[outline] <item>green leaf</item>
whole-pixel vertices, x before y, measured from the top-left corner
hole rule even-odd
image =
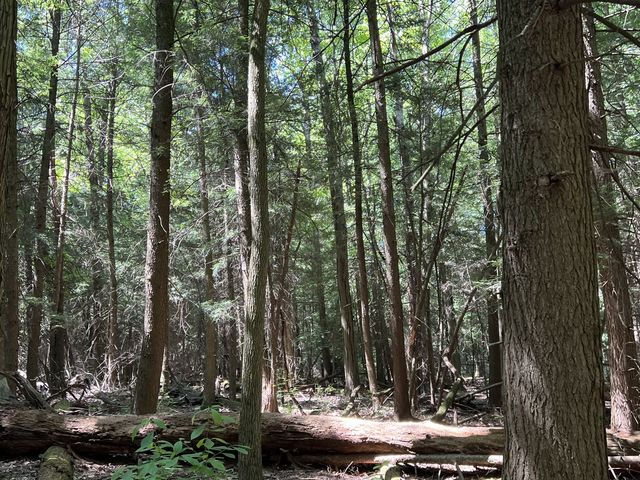
[[[201,425],[194,430],[192,432],[190,436],[190,440],[194,440],[202,435],[206,427],[206,425],[202,424],[204,425]]]
[[[144,438],[141,442],[141,443],[140,447],[135,451],[139,453],[147,451],[153,449],[154,443],[154,432],[149,432]]]

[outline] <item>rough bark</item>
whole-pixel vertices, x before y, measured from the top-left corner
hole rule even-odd
[[[503,428],[471,427],[455,427],[427,422],[389,422],[330,416],[294,416],[264,413],[261,418],[262,448],[265,453],[280,453],[281,448],[295,455],[314,454],[412,454],[498,455],[502,453],[505,438]],[[55,444],[69,447],[79,455],[102,458],[120,454],[131,454],[138,446],[144,432],[132,443],[131,430],[149,417],[130,415],[101,417],[95,416],[60,415],[39,410],[5,410],[0,413],[0,451],[7,457],[36,454]],[[189,437],[190,432],[195,428],[191,413],[155,416],[165,421],[167,427],[160,437],[170,441]],[[608,455],[637,455],[640,451],[640,434],[609,434],[607,440]],[[211,433],[212,438],[220,438],[231,443],[238,443],[238,425],[233,423]],[[206,412],[199,418],[206,419]]]
[[[408,394],[408,385],[404,335],[404,318],[400,285],[398,253],[396,231],[396,220],[394,204],[389,133],[387,114],[385,85],[384,79],[374,82],[376,120],[378,137],[377,142],[380,170],[380,185],[381,189],[384,243],[384,251],[388,292],[391,309],[391,328],[392,358],[394,393],[394,412],[397,419],[404,420],[411,418],[411,407]],[[377,0],[367,0],[366,6],[373,61],[373,75],[378,77],[384,70],[384,65],[377,16]]]
[[[17,74],[16,59],[17,7],[16,2],[4,2],[0,8],[0,370],[16,371],[18,367],[18,347],[19,325],[18,309],[19,303],[18,246],[17,198],[18,175],[17,152]],[[7,385],[1,378],[0,398],[8,392],[1,390]]]
[[[263,479],[260,440],[261,436],[260,429],[261,393],[264,338],[265,294],[269,256],[269,225],[268,204],[267,157],[265,122],[266,98],[266,67],[265,63],[267,32],[267,23],[270,5],[269,0],[256,0],[253,11],[249,47],[247,92],[248,120],[247,124],[249,155],[249,189],[251,205],[251,244],[245,296],[245,333],[243,349],[241,413],[239,421],[239,442],[248,447],[248,455],[240,455],[238,467],[239,480],[259,480]]]
[[[52,64],[49,79],[49,86],[46,119],[38,181],[38,187],[34,210],[35,220],[36,252],[35,258],[29,260],[34,262],[34,280],[31,290],[32,301],[28,307],[27,317],[28,327],[27,378],[34,385],[39,374],[40,368],[40,361],[39,354],[41,339],[41,329],[44,311],[44,292],[47,255],[46,232],[47,209],[49,194],[49,168],[55,156],[55,148],[56,110],[59,64],[57,60],[59,49],[61,22],[62,13],[60,9],[50,10],[52,32],[50,41]]]
[[[351,61],[351,49],[350,34],[351,30],[350,19],[349,0],[343,0],[343,20],[344,28],[343,37],[345,72],[349,118],[351,126],[352,148],[352,153],[354,168],[354,183],[356,252],[358,267],[358,286],[363,346],[367,376],[374,409],[378,408],[380,403],[373,350],[373,342],[371,332],[369,286],[366,262],[366,254],[364,240],[362,193],[363,189],[362,158],[361,146],[357,114],[355,102]]]
[[[313,1],[308,1],[307,8],[310,24],[310,40],[313,56],[316,81],[320,89],[320,101],[330,192],[333,217],[336,260],[336,275],[341,324],[343,332],[343,360],[345,379],[345,394],[348,395],[359,384],[355,352],[354,324],[349,276],[349,269],[347,235],[347,228],[344,207],[343,177],[339,164],[334,111],[329,86],[327,81],[320,41],[318,21]]]
[[[620,232],[619,218],[616,208],[616,198],[618,190],[614,180],[615,170],[612,169],[610,154],[604,151],[592,150],[591,154],[597,194],[595,213],[597,246],[600,261],[599,274],[604,304],[604,314],[609,340],[610,387],[611,401],[611,429],[622,431],[635,431],[638,427],[638,420],[636,416],[640,405],[640,379],[637,368],[637,353],[633,330],[633,321],[631,301]],[[600,64],[600,57],[597,44],[595,25],[592,17],[585,15],[583,19],[585,53],[588,58],[586,72],[589,106],[589,124],[592,141],[596,146],[609,146],[605,105]]]
[[[504,315],[504,397],[506,437],[504,475],[511,480],[606,479],[607,471],[603,410],[603,378],[600,351],[596,263],[590,193],[590,162],[581,20],[577,7],[561,10],[543,7],[535,0],[498,0],[502,121],[502,197],[504,234],[502,287]]]
[[[168,285],[170,188],[169,179],[171,156],[171,140],[173,68],[174,18],[173,0],[156,0],[155,8],[156,18],[156,44],[157,50],[154,61],[155,73],[151,127],[151,170],[148,231],[147,238],[145,273],[145,309],[142,348],[135,391],[134,408],[137,414],[156,412],[165,345],[167,338],[169,308]]]
[[[498,245],[495,221],[495,208],[493,200],[490,156],[488,148],[488,131],[484,98],[485,94],[481,52],[480,34],[476,30],[472,35],[473,71],[478,122],[477,131],[478,153],[481,171],[481,181],[485,242],[485,250],[486,266],[483,272],[483,280],[490,283],[495,283],[498,275],[497,271],[496,260]],[[489,347],[489,385],[496,385],[489,390],[488,400],[490,407],[500,407],[502,403],[502,359],[500,339],[499,312],[499,301],[495,290],[490,286],[486,291],[487,328]],[[476,0],[469,0],[470,18],[472,24],[477,25],[478,21],[477,4]]]

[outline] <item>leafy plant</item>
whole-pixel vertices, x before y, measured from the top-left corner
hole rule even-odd
[[[161,419],[148,418],[133,429],[131,436],[133,441],[144,428],[151,426],[152,430],[147,433],[136,452],[142,454],[141,460],[137,466],[120,467],[112,473],[111,480],[148,480],[174,478],[179,472],[188,472],[200,477],[216,479],[225,478],[227,472],[224,460],[234,460],[239,454],[247,454],[247,448],[240,446],[232,445],[220,438],[209,438],[206,433],[218,430],[221,426],[236,421],[231,417],[223,415],[214,407],[210,407],[208,411],[209,415],[206,422],[199,425],[192,431],[188,440],[182,438],[173,443],[159,438],[157,434],[168,427]],[[193,416],[192,423],[196,422],[196,415]]]

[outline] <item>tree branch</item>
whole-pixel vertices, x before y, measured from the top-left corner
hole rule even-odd
[[[436,54],[466,35],[474,33],[496,22],[498,17],[494,17],[486,21],[475,25],[473,25],[468,27],[433,49],[413,59],[407,61],[391,69],[364,81],[355,91],[359,91],[367,85],[404,70]]]
[[[632,6],[635,7],[640,7],[640,0],[558,0],[556,4],[559,9],[565,9],[570,7],[576,5],[587,3],[593,3],[602,1],[604,3]]]
[[[640,40],[633,35],[614,23],[589,9],[583,7],[581,10],[583,14],[588,15],[595,19],[602,24],[609,28],[640,48]],[[640,5],[640,3],[637,4]]]

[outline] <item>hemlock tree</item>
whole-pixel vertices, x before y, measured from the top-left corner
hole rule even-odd
[[[513,480],[604,479],[608,476],[603,413],[603,378],[600,354],[596,262],[590,194],[590,159],[581,21],[578,7],[561,9],[531,0],[498,0],[500,36],[500,70],[502,113],[502,202],[504,234],[502,287],[504,312],[505,420],[506,435],[504,477]]]
[[[153,106],[151,122],[151,177],[150,184],[149,217],[145,271],[145,308],[143,341],[135,392],[134,409],[136,414],[155,413],[157,406],[164,351],[167,337],[169,308],[168,287],[170,187],[169,181],[171,152],[172,98],[173,70],[174,17],[173,0],[156,0],[155,6],[156,20],[156,49],[154,62],[155,76],[153,95]]]
[[[0,370],[12,372],[18,369],[18,337],[19,331],[18,308],[19,291],[18,276],[17,205],[17,85],[16,58],[17,18],[17,2],[2,2],[0,9]],[[6,381],[3,376],[0,380],[0,399],[8,394]]]
[[[265,55],[267,32],[267,22],[270,5],[269,0],[255,0],[250,33],[248,64],[247,99],[248,114],[249,186],[251,225],[251,239],[245,297],[245,333],[242,357],[242,387],[241,408],[239,422],[239,443],[249,448],[248,455],[240,455],[238,465],[239,480],[262,480],[261,428],[262,373],[264,340],[265,294],[269,256],[269,231],[266,134],[265,129],[266,77]]]

